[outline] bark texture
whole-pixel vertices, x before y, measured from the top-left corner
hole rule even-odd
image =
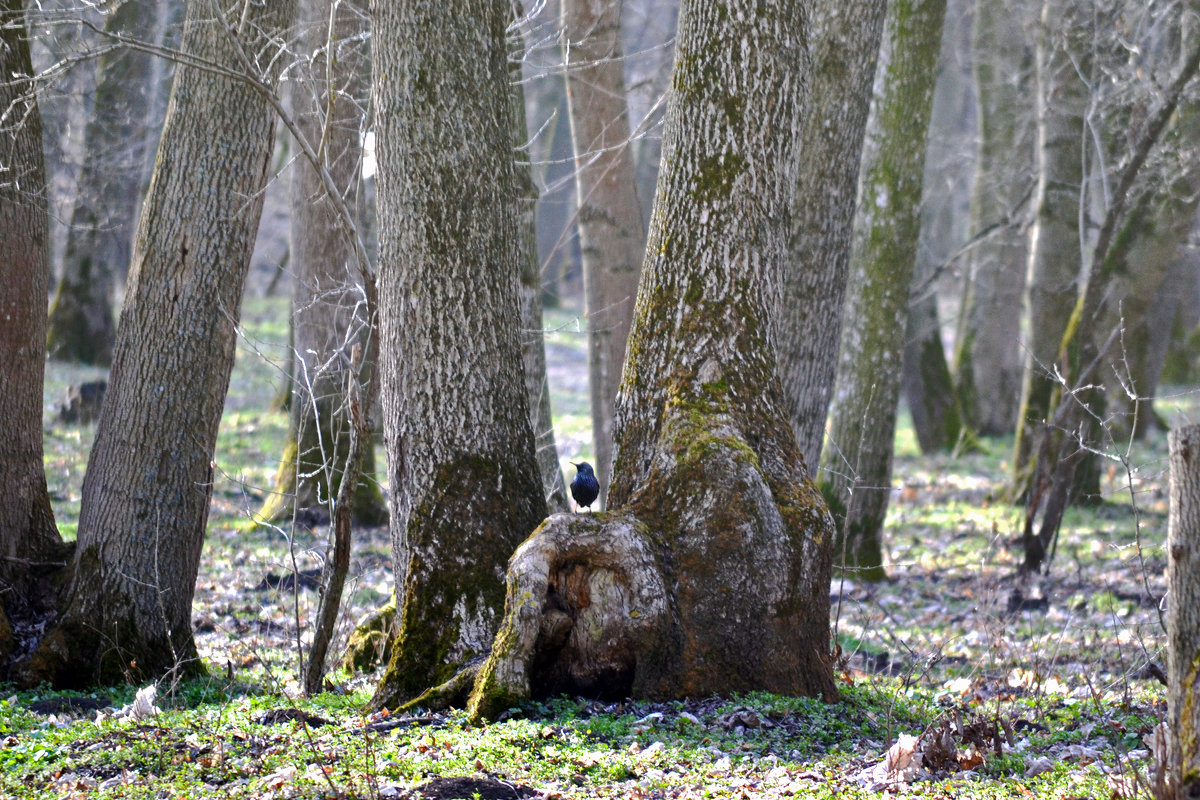
[[[1174,782],[1175,798],[1200,798],[1200,426],[1192,425],[1171,432],[1169,439],[1170,461],[1170,501],[1167,549],[1169,594],[1167,600],[1168,655],[1168,729],[1173,732],[1169,773]]]
[[[956,343],[955,377],[967,423],[978,433],[990,436],[1010,433],[1015,426],[1020,399],[1023,369],[1020,330],[1026,270],[1028,237],[1021,223],[1033,183],[1033,120],[1029,110],[1032,99],[1033,70],[1032,47],[1025,30],[1028,3],[997,0],[976,0],[974,7],[973,54],[979,136],[970,205],[970,237],[979,239],[969,252],[967,268],[969,284]]]
[[[74,685],[200,670],[191,630],[191,604],[212,488],[214,445],[233,360],[237,314],[268,175],[275,116],[264,98],[248,85],[193,66],[178,67],[153,177],[139,226],[109,384],[84,482],[73,578],[65,611],[21,672],[24,680]],[[271,83],[278,45],[273,41],[293,19],[289,1],[253,7],[231,27],[215,18],[211,3],[189,3],[182,43],[184,51],[224,65],[241,65],[244,55]]]
[[[41,121],[33,91],[32,71],[23,0],[5,0],[0,6],[0,137],[0,162],[5,168],[0,177],[0,431],[0,607],[0,632],[51,609],[54,601],[37,588],[37,580],[64,559],[64,549],[57,530],[48,494],[43,463],[42,420],[49,240],[49,226]],[[13,640],[0,634],[0,664],[7,663]]]
[[[151,80],[154,56],[138,50],[118,48],[98,57],[94,106],[84,132],[84,158],[77,183],[59,280],[49,314],[48,350],[55,359],[109,365],[115,336],[113,301],[115,277],[127,271],[142,180],[142,132],[153,110]],[[157,20],[153,5],[145,0],[133,0],[116,5],[105,18],[105,32],[153,42]]]
[[[535,457],[521,357],[517,280],[521,265],[518,194],[514,164],[505,5],[478,0],[452,4],[396,4],[372,2],[374,99],[377,140],[382,402],[392,508],[391,527],[398,613],[391,659],[372,703],[391,707],[445,681],[470,660],[487,652],[497,629],[504,602],[504,568],[511,553],[545,516],[545,503]]]
[[[845,316],[829,430],[830,444],[823,454],[820,485],[840,529],[834,556],[845,566],[858,567],[866,580],[883,578],[881,534],[889,498],[895,424],[909,296],[918,242],[925,148],[945,7],[945,0],[898,0],[889,6],[875,88],[875,102],[867,128],[862,165],[859,214],[855,221]]]
[[[372,312],[355,242],[325,190],[323,180],[312,164],[300,159],[291,174],[289,250],[293,277],[293,383],[288,436],[274,486],[260,513],[264,519],[277,520],[296,512],[309,521],[331,519],[350,448],[351,425],[347,392],[350,379],[370,383],[375,352]],[[360,185],[362,110],[369,69],[365,40],[365,3],[341,2],[334,8],[330,0],[299,0],[297,45],[309,58],[312,73],[299,72],[288,84],[297,127],[311,144],[344,199],[344,208],[355,208]],[[386,507],[374,478],[373,447],[363,450],[362,476],[354,495],[354,519],[370,526],[386,522]],[[357,343],[367,356],[361,375],[352,370],[350,354]]]
[[[828,511],[812,483],[789,426],[776,371],[773,318],[786,264],[787,212],[795,185],[800,125],[808,76],[807,35],[800,2],[683,3],[665,132],[663,162],[617,412],[617,452],[610,507],[631,513],[661,540],[665,584],[672,588],[672,645],[638,687],[647,696],[683,696],[759,689],[792,694],[836,696],[828,654],[828,591],[831,533]]]
[[[779,368],[791,423],[807,465],[813,470],[820,462],[827,415],[835,378],[862,148],[886,7],[884,0],[868,0],[849,4],[839,0],[821,0],[813,4],[809,39],[812,62],[809,110],[802,124],[800,163],[789,245],[789,261],[780,308]]]
[[[588,321],[588,359],[595,467],[601,487],[600,507],[605,506],[612,470],[614,401],[619,387],[645,243],[630,137],[620,33],[621,0],[562,0],[568,104],[575,155],[579,240],[584,282],[585,310]]]
[[[1091,69],[1091,29],[1084,6],[1072,0],[1044,0],[1036,39],[1037,109],[1036,151],[1038,176],[1035,192],[1035,220],[1030,234],[1028,276],[1028,336],[1014,458],[1014,497],[1024,497],[1029,487],[1031,461],[1039,445],[1044,423],[1048,418],[1056,385],[1052,374],[1066,326],[1078,294],[1082,259],[1079,216],[1083,163],[1084,118],[1089,98],[1085,80]]]

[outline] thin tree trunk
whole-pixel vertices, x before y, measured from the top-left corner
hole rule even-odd
[[[379,0],[372,2],[374,93],[377,141],[382,400],[392,509],[391,528],[398,613],[391,659],[372,703],[391,708],[452,677],[464,664],[488,651],[504,605],[504,565],[516,546],[544,519],[546,507],[536,461],[521,356],[518,281],[522,260],[506,30],[508,6],[484,1],[399,5]]]
[[[823,452],[820,485],[840,528],[834,554],[845,566],[861,568],[860,577],[882,579],[882,528],[889,498],[895,425],[909,297],[919,235],[924,156],[945,7],[944,0],[895,0],[889,7],[876,83],[875,104],[868,124],[862,166],[859,215],[855,222],[849,285],[833,408],[829,425],[830,446]]]
[[[48,348],[52,358],[107,366],[111,360],[115,331],[113,300],[115,276],[127,272],[140,189],[143,157],[139,147],[130,144],[142,142],[141,129],[149,120],[153,55],[143,51],[123,48],[106,51],[98,60],[94,107],[84,133],[84,158],[76,189],[59,280],[49,314]],[[105,31],[143,41],[153,41],[157,20],[152,6],[144,0],[134,0],[118,5],[106,15]]]
[[[260,514],[264,519],[279,520],[294,512],[311,521],[332,519],[334,503],[347,462],[351,432],[347,387],[351,372],[350,353],[356,344],[362,347],[366,360],[361,379],[369,382],[375,357],[373,327],[355,243],[339,219],[339,207],[326,196],[322,177],[312,165],[302,160],[295,165],[291,178],[289,255],[293,273],[293,381],[288,434],[272,493],[268,495]],[[298,73],[289,83],[292,110],[300,131],[313,146],[349,209],[355,207],[360,185],[362,115],[369,65],[362,34],[367,30],[365,3],[324,0],[301,0],[299,14],[299,48],[309,59],[311,74]],[[372,448],[364,449],[361,480],[354,491],[354,518],[364,525],[379,525],[387,520],[387,509],[375,480]]]
[[[68,685],[202,671],[192,635],[191,605],[214,476],[213,451],[234,355],[236,321],[270,163],[275,115],[261,94],[246,84],[202,68],[181,65],[177,71],[151,188],[144,207],[115,348],[111,376],[83,486],[78,540],[67,607],[20,673],[27,682],[46,680]],[[278,70],[275,44],[260,36],[279,36],[293,19],[290,1],[250,7],[239,29],[213,17],[217,5],[197,1],[188,5],[182,48],[186,54],[241,69],[244,48]]]
[[[1200,798],[1200,647],[1200,426],[1192,425],[1171,432],[1169,439],[1170,463],[1170,498],[1167,548],[1168,564],[1167,630],[1168,634],[1168,727],[1171,743],[1169,773],[1175,798]]]
[[[885,0],[847,4],[842,0],[824,0],[813,7],[810,41],[813,67],[810,109],[804,118],[799,172],[789,249],[789,262],[780,309],[780,371],[792,426],[809,469],[820,463],[826,420],[835,379],[861,155],[886,6]]]
[[[0,662],[7,663],[14,645],[10,624],[35,622],[54,606],[51,595],[37,580],[66,560],[48,496],[43,460],[42,424],[49,241],[49,227],[41,120],[34,95],[23,0],[5,0],[0,6],[0,160],[6,169],[0,175],[0,399],[0,521],[0,638]]]
[[[1088,103],[1087,81],[1092,64],[1090,15],[1085,5],[1073,0],[1044,0],[1036,40],[1037,110],[1036,148],[1038,179],[1034,197],[1035,217],[1030,236],[1028,278],[1028,337],[1013,461],[1013,497],[1022,499],[1028,491],[1033,458],[1038,449],[1043,423],[1049,417],[1056,385],[1053,374],[1067,322],[1079,291],[1082,259],[1080,205],[1082,192],[1084,119]]]
[[[963,424],[963,416],[954,388],[942,340],[936,295],[930,289],[921,297],[914,298],[910,303],[903,353],[901,389],[911,414],[915,432],[922,454],[953,450],[963,436],[971,436]],[[930,264],[918,267],[915,284],[924,284]]]
[[[1020,402],[1023,360],[1020,344],[1020,326],[1026,270],[1028,237],[1021,223],[1022,211],[1033,187],[1033,121],[1029,112],[1033,69],[1032,48],[1025,31],[1027,3],[996,0],[975,0],[973,48],[979,134],[970,210],[970,237],[982,237],[968,253],[968,287],[955,346],[955,373],[957,390],[968,424],[979,433],[992,436],[1013,431]]]
[[[575,156],[579,237],[584,280],[585,310],[588,321],[588,359],[595,467],[601,486],[600,506],[605,504],[612,470],[613,407],[621,377],[645,241],[630,142],[630,131],[620,36],[621,0],[563,0],[562,11],[568,103]]]

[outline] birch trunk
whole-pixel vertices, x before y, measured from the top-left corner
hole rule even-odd
[[[269,170],[275,115],[265,99],[247,84],[195,66],[178,66],[155,170],[135,242],[133,262],[117,337],[110,380],[84,482],[74,570],[65,611],[20,672],[24,681],[76,685],[93,681],[140,680],[170,672],[201,672],[192,635],[191,605],[214,476],[214,446],[233,361],[238,310]],[[240,69],[242,47],[254,65],[278,64],[276,39],[293,19],[291,2],[252,7],[240,31],[215,18],[210,2],[188,4],[182,46],[185,53]],[[267,71],[262,78],[271,84],[277,72]]]
[[[779,349],[780,371],[791,424],[810,470],[820,463],[827,415],[835,378],[862,148],[886,7],[884,0],[848,4],[840,0],[823,0],[813,5],[810,41],[812,68],[810,110],[803,121],[799,172],[789,247],[789,262],[780,309],[781,340]]]
[[[883,577],[881,531],[889,499],[895,425],[909,297],[919,235],[924,156],[945,7],[945,0],[897,0],[889,6],[876,82],[875,105],[868,123],[862,165],[859,214],[855,222],[849,286],[829,432],[830,444],[822,457],[821,488],[840,528],[834,556],[845,566],[862,569],[859,575],[872,581]]]
[[[393,707],[444,681],[466,663],[488,651],[504,605],[504,565],[516,547],[544,517],[546,508],[535,456],[521,356],[517,283],[522,261],[506,33],[507,5],[477,0],[462,3],[396,4],[378,0],[371,5],[373,33],[373,92],[377,123],[381,392],[392,509],[391,528],[398,613],[390,662],[372,704]]]
[[[612,469],[613,413],[638,285],[640,260],[646,247],[630,141],[630,131],[620,36],[621,0],[562,0],[568,104],[575,157],[579,239],[584,281],[585,311],[588,321],[588,366],[596,473],[601,485],[600,508],[605,505]]]

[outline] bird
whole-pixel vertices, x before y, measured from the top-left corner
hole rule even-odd
[[[600,488],[599,482],[594,473],[593,467],[586,461],[580,462],[569,462],[578,469],[576,476],[570,485],[571,494],[579,508],[588,508],[590,513],[590,507],[596,500],[599,494]]]

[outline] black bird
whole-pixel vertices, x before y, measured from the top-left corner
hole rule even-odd
[[[577,470],[577,474],[570,486],[571,494],[579,508],[589,508],[596,500],[599,494],[600,486],[592,467],[587,461],[577,463],[570,462]]]

